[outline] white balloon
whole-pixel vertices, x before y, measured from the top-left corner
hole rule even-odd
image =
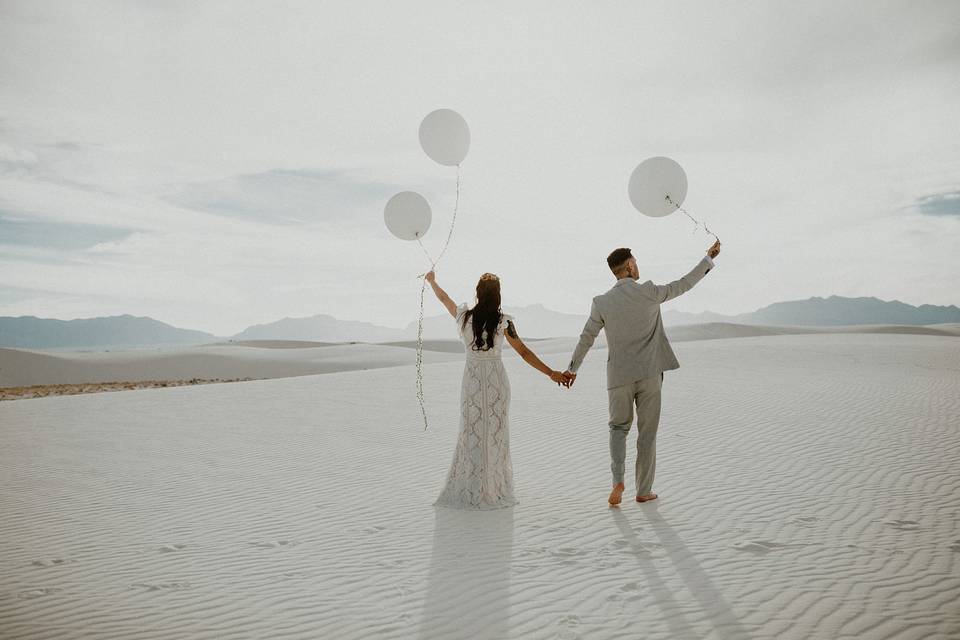
[[[387,203],[384,210],[384,221],[389,231],[399,239],[411,241],[423,237],[429,229],[432,219],[432,211],[426,199],[418,193],[410,191],[406,191],[395,194]]]
[[[419,129],[419,139],[424,152],[432,159],[440,164],[450,166],[459,165],[466,157],[470,144],[470,133],[467,123],[459,113],[449,109],[438,109],[427,115],[422,122]]]
[[[670,158],[659,156],[649,158],[640,163],[631,174],[628,185],[628,195],[634,207],[647,216],[660,217],[668,215],[679,208],[686,196],[687,190],[687,177],[682,167]]]

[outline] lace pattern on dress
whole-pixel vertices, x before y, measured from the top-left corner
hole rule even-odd
[[[510,317],[505,315],[494,338],[494,347],[486,351],[471,351],[472,331],[467,336],[461,328],[461,335],[466,347],[466,359],[461,388],[461,409],[459,433],[453,458],[444,489],[434,505],[467,509],[495,509],[513,506],[518,502],[514,496],[512,463],[509,448],[509,424],[510,384],[501,359],[503,331]],[[462,317],[468,305],[459,305],[457,316],[458,327],[462,327]]]

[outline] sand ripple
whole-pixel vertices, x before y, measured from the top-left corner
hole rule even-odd
[[[661,500],[608,510],[606,403],[602,351],[590,354],[574,390],[563,393],[516,360],[507,363],[514,390],[512,439],[519,507],[501,512],[465,513],[431,508],[447,469],[455,436],[460,363],[436,363],[425,368],[431,431],[421,431],[410,367],[251,382],[15,401],[0,403],[0,631],[2,638],[567,638],[947,638],[960,636],[960,426],[960,350],[954,339],[925,336],[809,335],[692,342],[676,345],[683,369],[667,374],[656,486]]]

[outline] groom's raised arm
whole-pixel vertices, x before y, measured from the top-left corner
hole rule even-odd
[[[592,346],[601,329],[605,326],[603,320],[600,315],[595,300],[592,304],[589,318],[585,324],[567,370],[572,373],[576,373],[586,354]]]
[[[660,304],[679,296],[693,288],[714,266],[713,260],[709,256],[705,256],[688,274],[679,279],[664,285],[654,285],[654,296]]]
[[[654,285],[654,296],[658,303],[662,303],[679,296],[688,291],[704,277],[714,266],[714,260],[719,254],[722,247],[718,238],[711,247],[707,249],[706,256],[687,274],[680,279],[664,285]]]

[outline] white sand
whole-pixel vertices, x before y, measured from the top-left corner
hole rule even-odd
[[[935,336],[851,335],[777,336],[678,343],[682,369],[666,374],[655,503],[607,509],[608,473],[604,351],[591,352],[573,391],[561,391],[514,357],[507,364],[514,390],[512,440],[519,507],[501,512],[465,513],[431,508],[446,474],[455,438],[461,362],[434,363],[425,367],[431,430],[421,430],[411,366],[265,381],[0,402],[0,637],[6,638],[798,638],[957,638],[960,623],[960,340]],[[567,355],[547,356],[558,367]]]
[[[415,341],[374,344],[355,343],[335,344],[303,341],[259,340],[170,348],[99,351],[25,350],[0,348],[0,388],[112,382],[163,381],[201,379],[265,379],[409,365],[414,362]],[[668,334],[673,342],[816,333],[888,333],[908,335],[960,336],[960,324],[921,326],[775,327],[719,323],[667,327]],[[464,348],[455,337],[455,329],[449,325],[450,339],[431,339],[424,342],[424,362],[431,363],[459,360]],[[539,355],[571,353],[576,343],[575,337],[528,340],[528,345]],[[597,348],[606,345],[602,334],[596,342]],[[567,362],[555,362],[554,366],[562,368]]]
[[[8,349],[0,348],[0,387],[85,383],[119,381],[255,378],[275,378],[409,365],[413,360],[410,349],[390,345],[346,344],[305,348],[271,341],[264,346],[223,344],[160,350],[142,350],[99,352],[57,352]],[[426,362],[458,360],[463,356],[427,351],[425,357]]]

